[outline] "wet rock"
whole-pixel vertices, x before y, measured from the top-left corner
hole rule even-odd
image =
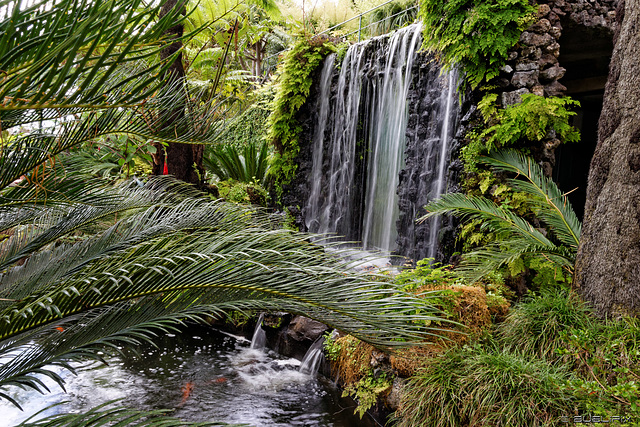
[[[566,92],[567,88],[563,85],[557,81],[555,81],[545,86],[545,92],[546,96],[562,96]]]
[[[501,99],[503,107],[520,103],[522,100],[522,95],[530,92],[527,88],[522,88],[515,91],[509,92],[504,92]]]
[[[564,76],[566,72],[566,69],[557,65],[546,69],[540,72],[540,80],[543,82],[550,82],[556,80],[558,80]]]
[[[537,70],[531,71],[515,72],[511,80],[512,85],[517,88],[532,87],[538,83],[538,72]]]
[[[543,18],[538,21],[532,25],[530,27],[528,30],[539,34],[548,33],[551,28],[551,24],[548,19]]]
[[[542,34],[538,34],[533,32],[526,31],[521,34],[520,41],[530,46],[538,46],[542,47],[547,46],[554,42],[553,38],[550,34],[546,33]]]
[[[534,61],[529,61],[525,62],[521,62],[517,64],[516,65],[516,71],[528,71],[537,70],[538,68],[538,63]]]

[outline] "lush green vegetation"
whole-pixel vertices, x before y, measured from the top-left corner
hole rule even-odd
[[[637,382],[640,365],[639,343],[640,329],[637,319],[625,319],[614,321],[597,321],[576,296],[566,290],[548,289],[537,295],[532,295],[512,309],[506,321],[500,324],[492,337],[467,346],[455,347],[428,361],[411,380],[400,413],[399,426],[432,425],[459,426],[477,423],[484,425],[557,425],[563,416],[572,421],[574,416],[598,417],[602,420],[610,420],[616,416],[637,420],[639,415]]]
[[[320,63],[328,54],[337,50],[334,44],[325,37],[319,37],[308,39],[303,39],[287,52],[278,81],[278,88],[273,107],[273,111],[269,119],[270,126],[269,139],[276,149],[276,153],[272,168],[275,181],[276,196],[281,197],[284,185],[288,184],[294,178],[297,166],[295,163],[295,159],[299,152],[298,140],[301,128],[296,115],[307,99],[313,82],[312,78]]]
[[[546,138],[557,139],[561,142],[578,142],[580,138],[579,132],[570,124],[570,120],[576,113],[568,109],[581,105],[569,97],[544,97],[529,93],[522,95],[522,102],[502,108],[496,106],[497,93],[489,93],[479,102],[478,107],[484,119],[482,126],[468,134],[469,144],[463,148],[462,155],[466,169],[470,171],[477,171],[477,158],[494,150],[506,147],[512,147],[517,144],[524,145],[539,142]]]
[[[495,236],[495,240],[464,255],[463,262],[457,271],[473,283],[503,267],[508,267],[510,275],[516,275],[528,268],[550,268],[556,278],[562,278],[565,273],[571,274],[579,241],[581,225],[566,197],[552,180],[545,177],[541,168],[533,160],[522,155],[515,150],[494,152],[491,156],[480,158],[478,162],[491,166],[496,171],[512,173],[516,177],[506,180],[512,188],[527,195],[526,202],[530,216],[546,226],[544,233],[530,222],[508,209],[487,198],[457,193],[447,194],[426,206],[429,213],[422,219],[435,215],[446,213],[454,213],[464,219],[478,222],[481,229],[489,230]]]
[[[214,200],[190,186],[166,176],[129,179],[113,185],[112,176],[130,174],[136,156],[152,155],[152,144],[216,142],[220,130],[219,119],[229,104],[223,93],[212,98],[210,85],[197,92],[180,80],[168,83],[161,78],[176,55],[160,61],[159,54],[171,41],[166,32],[192,16],[175,10],[157,19],[161,6],[150,6],[137,0],[115,0],[102,3],[62,1],[52,5],[46,0],[27,5],[8,3],[0,13],[0,62],[3,72],[0,111],[2,147],[0,154],[0,318],[0,397],[13,400],[7,390],[17,386],[47,392],[43,376],[63,385],[57,367],[73,371],[72,361],[102,360],[101,351],[117,352],[120,347],[153,340],[156,334],[175,331],[176,325],[234,311],[277,310],[303,314],[344,330],[379,347],[399,346],[424,337],[424,322],[439,319],[439,313],[424,302],[372,275],[349,271],[349,261],[309,243],[306,235],[275,227],[267,214],[251,207]],[[90,415],[101,423],[139,421],[141,425],[177,423],[165,418],[145,418],[136,410],[95,408]],[[107,181],[96,176],[95,151],[102,151],[109,140],[118,159],[109,170]],[[309,72],[330,46],[312,43],[311,48],[295,51],[307,62]],[[84,414],[68,414],[48,420],[54,424],[89,423]],[[177,108],[185,109],[177,121],[165,126],[162,117]],[[290,106],[298,109],[304,93],[298,91]],[[185,42],[201,32],[185,34]]]
[[[442,55],[443,63],[449,67],[461,67],[466,76],[466,80],[473,89],[486,83],[498,75],[499,69],[505,62],[508,52],[518,41],[522,32],[532,23],[536,9],[526,0],[457,0],[453,1],[421,0],[419,15],[424,25],[424,47]]]
[[[532,159],[513,149],[546,140],[577,141],[580,135],[569,125],[576,100],[524,95],[521,103],[499,110],[496,94],[487,94],[479,104],[482,120],[463,151],[469,194],[450,194],[428,205],[429,216],[453,213],[463,219],[460,237],[464,251],[458,266],[441,265],[425,259],[393,278],[351,271],[349,260],[308,243],[308,236],[274,225],[273,218],[250,204],[266,205],[270,184],[278,197],[295,176],[301,127],[297,115],[306,102],[317,67],[330,52],[344,53],[348,44],[308,34],[343,20],[335,13],[323,17],[305,12],[298,23],[287,22],[273,2],[204,2],[184,15],[175,10],[160,19],[160,6],[133,0],[86,2],[40,0],[19,6],[10,2],[0,9],[0,313],[0,398],[11,400],[11,387],[29,387],[47,393],[42,377],[64,384],[52,366],[73,370],[72,361],[101,360],[100,353],[147,341],[186,322],[199,322],[211,316],[244,316],[254,310],[278,310],[304,314],[351,334],[325,340],[325,351],[346,383],[345,394],[356,397],[360,416],[390,389],[394,373],[407,372],[411,376],[397,420],[399,425],[555,425],[562,416],[584,415],[640,417],[640,324],[637,319],[599,320],[569,289],[581,226],[565,196]],[[536,11],[526,0],[421,0],[426,47],[438,51],[446,66],[461,66],[471,87],[478,88],[490,82]],[[209,144],[203,160],[223,202],[167,176],[147,177],[160,149],[172,143]],[[97,407],[83,415],[63,414],[49,418],[50,425],[88,425],[117,421],[125,425],[190,425],[164,413]],[[168,30],[178,24],[185,25],[183,57],[187,80],[168,83],[162,79],[175,56],[160,61],[160,52],[169,45]],[[387,17],[363,33],[383,32],[414,19],[408,3],[397,1],[365,19],[365,24]],[[389,366],[374,368],[371,363],[377,348],[399,347],[426,340],[429,346],[392,354]],[[298,37],[283,59],[275,85],[261,88],[277,55]],[[530,291],[519,301],[507,283],[515,277],[524,280]],[[185,116],[167,127],[161,118],[178,106]],[[373,5],[350,2],[347,18]],[[353,33],[355,23],[339,31]]]

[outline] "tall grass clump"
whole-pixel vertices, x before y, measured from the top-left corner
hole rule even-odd
[[[555,366],[515,351],[505,351],[495,344],[477,345],[453,349],[434,359],[410,379],[398,414],[400,427],[431,426],[453,427],[470,425],[475,426],[539,426],[551,424],[563,415],[571,413],[573,408],[571,392],[558,386],[570,379],[570,373],[562,366]]]
[[[531,296],[511,310],[505,322],[497,327],[498,336],[505,348],[516,349],[525,354],[537,355],[542,358],[552,360],[557,359],[559,350],[567,345],[562,333],[570,328],[587,329],[595,327],[588,308],[579,299],[576,295],[562,289],[548,289],[540,292],[540,294]]]

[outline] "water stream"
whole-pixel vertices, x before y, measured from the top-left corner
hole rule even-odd
[[[11,389],[11,395],[27,409],[24,413],[5,401],[0,401],[0,412],[3,426],[13,426],[40,410],[54,403],[64,401],[69,402],[49,410],[46,414],[76,412],[121,397],[127,406],[140,409],[172,409],[176,417],[190,421],[214,421],[246,424],[259,427],[309,426],[326,427],[372,426],[373,422],[359,419],[348,406],[356,406],[351,402],[340,398],[339,393],[331,382],[321,377],[315,377],[299,371],[300,360],[282,358],[272,352],[249,348],[249,341],[224,334],[210,328],[191,327],[183,334],[166,336],[158,343],[161,348],[141,347],[141,357],[108,358],[109,365],[93,365],[80,368],[77,376],[60,371],[67,381],[67,394],[52,385],[54,393],[41,395],[32,390]]]

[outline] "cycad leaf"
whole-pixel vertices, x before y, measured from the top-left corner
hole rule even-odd
[[[478,162],[490,165],[497,170],[516,173],[518,177],[508,180],[515,189],[534,195],[530,200],[536,208],[536,215],[548,225],[551,232],[565,245],[577,248],[581,230],[581,224],[571,206],[566,195],[562,193],[552,179],[545,177],[541,168],[531,159],[514,150],[503,150],[492,153],[489,157],[481,157]]]

